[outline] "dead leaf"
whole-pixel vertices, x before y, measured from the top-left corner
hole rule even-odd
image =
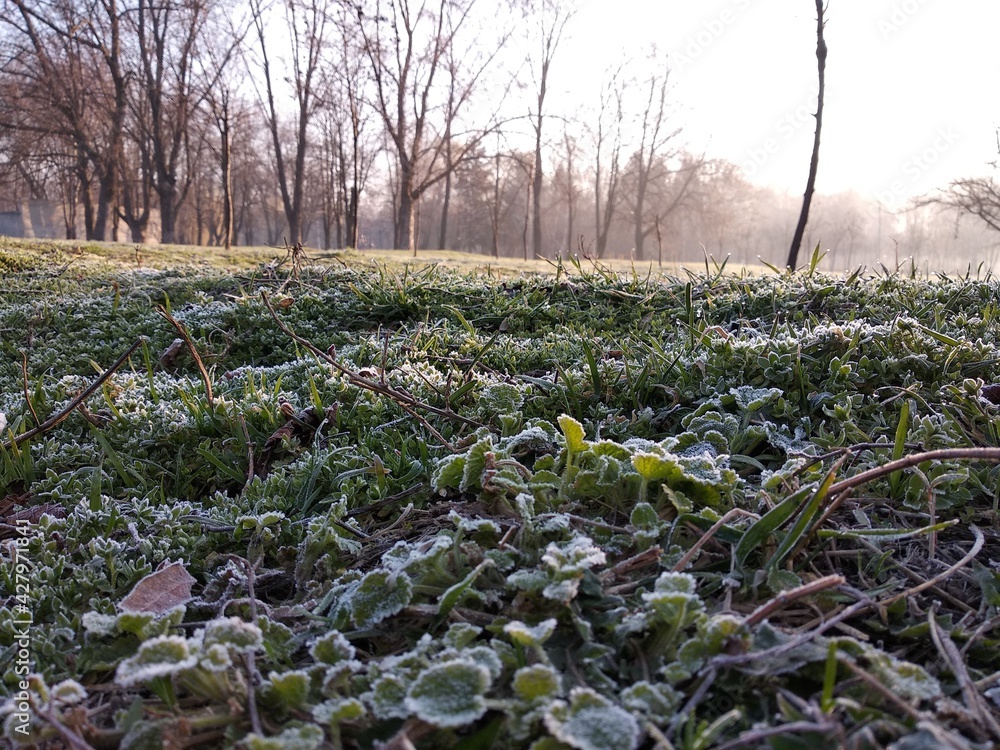
[[[165,369],[173,365],[176,359],[185,349],[185,341],[181,338],[175,338],[159,357],[159,363],[160,367]]]
[[[993,404],[1000,405],[1000,384],[990,384],[988,385],[983,385],[980,390],[981,397]]]
[[[188,572],[182,561],[170,563],[164,562],[157,570],[141,579],[132,590],[118,605],[123,612],[142,612],[162,614],[178,605],[186,603],[192,598],[191,589],[196,580]]]

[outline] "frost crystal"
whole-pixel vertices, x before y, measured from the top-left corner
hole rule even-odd
[[[247,652],[255,650],[261,647],[263,643],[263,635],[260,628],[237,617],[230,617],[211,621],[206,626],[204,633],[204,643],[209,646],[215,643],[220,643],[233,650]]]
[[[401,611],[411,600],[413,589],[409,576],[402,572],[391,573],[386,570],[375,570],[365,575],[356,589],[351,593],[349,604],[352,619],[358,628],[368,628]]]
[[[544,717],[545,726],[556,739],[579,750],[633,750],[638,746],[640,731],[638,723],[632,715],[589,688],[576,688],[571,692],[569,704],[564,701],[555,701]]]
[[[311,656],[319,662],[330,665],[334,665],[345,660],[350,660],[354,658],[356,651],[354,647],[340,631],[333,630],[315,640],[310,647],[309,652]]]
[[[410,688],[405,699],[405,706],[422,720],[440,727],[457,727],[478,720],[487,710],[484,696],[490,685],[490,673],[486,668],[469,660],[454,660],[432,666],[422,672]]]
[[[519,621],[511,621],[504,626],[504,632],[515,642],[528,647],[540,646],[554,633],[557,623],[557,619],[551,618],[538,623],[534,628]]]
[[[171,675],[195,666],[198,661],[198,656],[191,653],[187,639],[180,636],[159,636],[143,643],[136,654],[120,663],[116,672],[116,682],[125,687],[138,685],[158,677]]]

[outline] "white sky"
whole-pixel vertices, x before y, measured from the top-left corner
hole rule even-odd
[[[927,192],[955,177],[986,173],[997,150],[995,127],[1000,124],[1000,0],[829,0],[825,35],[829,51],[826,70],[827,89],[817,187],[824,194],[853,189],[894,209],[911,195]],[[554,90],[592,99],[607,65],[629,49],[639,54],[652,41],[669,54],[673,94],[690,148],[743,165],[750,180],[800,194],[804,188],[813,136],[816,93],[815,4],[809,0],[584,0],[553,65]]]

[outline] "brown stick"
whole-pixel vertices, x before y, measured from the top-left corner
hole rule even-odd
[[[174,318],[164,307],[159,306],[156,311],[174,327],[183,339],[188,349],[197,365],[206,390],[207,401],[210,407],[214,407],[213,392],[211,382],[209,376],[200,356],[185,326]]]
[[[834,484],[829,489],[828,496],[832,497],[853,488],[890,473],[917,465],[930,460],[951,460],[958,459],[1000,462],[1000,448],[955,448],[935,450],[914,454],[863,472]]]
[[[143,342],[145,338],[141,337],[117,359],[97,380],[76,397],[62,410],[34,428],[12,438],[1,444],[3,448],[8,450],[29,439],[50,429],[65,420],[75,409],[95,392],[116,370],[120,368]]]

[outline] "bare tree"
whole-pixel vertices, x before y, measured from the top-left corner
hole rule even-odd
[[[526,25],[528,29],[528,63],[534,77],[536,97],[534,111],[528,111],[535,138],[532,190],[532,251],[535,257],[543,257],[542,196],[543,187],[542,134],[551,65],[563,36],[566,25],[575,13],[575,8],[563,0],[525,0],[524,6]]]
[[[669,215],[683,203],[686,191],[692,182],[701,162],[686,163],[675,175],[669,163],[681,153],[679,148],[668,148],[681,132],[680,128],[670,128],[667,124],[668,111],[667,102],[669,71],[664,60],[660,59],[654,46],[647,57],[644,78],[637,82],[646,93],[639,117],[638,142],[626,168],[627,187],[625,195],[633,226],[635,258],[645,258],[644,245],[646,240]],[[649,210],[652,202],[658,203],[653,210]]]
[[[974,178],[964,178],[951,181],[948,187],[936,195],[918,199],[915,203],[916,208],[934,204],[955,209],[962,213],[974,216],[982,221],[992,230],[1000,231],[1000,186],[993,177],[978,177]]]
[[[293,90],[295,105],[291,142],[294,146],[294,158],[290,167],[286,155],[286,139],[282,133],[275,89],[275,74],[268,51],[268,17],[261,0],[251,0],[252,23],[256,32],[261,56],[260,63],[264,79],[266,116],[271,136],[281,202],[288,227],[288,243],[295,244],[302,241],[306,157],[309,146],[309,126],[318,102],[317,89],[326,41],[325,35],[328,21],[327,4],[321,0],[283,0],[282,6],[289,35],[290,69],[288,74]]]
[[[818,97],[814,140],[808,176],[801,210],[786,265],[789,268],[795,268],[807,222],[817,174],[825,88],[825,68],[827,56],[827,47],[824,37],[824,9],[823,0],[815,0],[817,16],[817,43],[816,54],[818,66]]]
[[[431,8],[429,0],[418,5],[410,0],[375,0],[358,11],[374,88],[373,104],[381,119],[394,157],[396,185],[395,201],[394,246],[416,251],[418,203],[423,194],[447,177],[478,145],[494,126],[493,122],[456,133],[455,124],[471,100],[477,84],[491,65],[506,38],[503,34],[488,45],[481,45],[487,28],[476,28],[481,52],[463,59],[461,79],[457,65],[449,74],[449,52],[459,41],[459,36],[472,22],[471,16],[474,0],[437,0]],[[449,76],[450,84],[442,86],[441,77]]]
[[[621,156],[624,119],[622,65],[608,74],[602,86],[599,109],[595,122],[594,147],[594,192],[596,255],[601,259],[606,253],[611,224],[620,202]]]
[[[0,14],[0,19],[7,25],[13,49],[4,66],[4,73],[19,82],[16,99],[4,107],[1,124],[45,136],[57,136],[64,139],[81,187],[79,194],[84,204],[86,232],[89,239],[103,240],[107,237],[118,189],[118,161],[120,157],[126,106],[126,77],[122,63],[121,11],[116,0],[65,0],[44,4],[19,0],[9,0],[15,12]],[[91,191],[96,181],[96,197]]]
[[[381,138],[373,132],[371,120],[375,115],[366,101],[365,89],[367,85],[364,41],[356,14],[347,4],[340,4],[333,17],[339,39],[336,63],[329,67],[324,86],[325,99],[322,115],[323,143],[325,167],[324,192],[328,207],[324,211],[325,234],[329,237],[334,224],[338,237],[336,244],[340,247],[358,247],[360,241],[359,228],[360,197],[368,181],[376,156],[382,147]]]
[[[136,73],[143,93],[141,103],[149,112],[141,121],[146,131],[143,135],[147,147],[152,184],[159,201],[162,242],[175,243],[178,210],[185,199],[193,177],[185,162],[190,156],[190,129],[205,92],[214,84],[214,80],[199,80],[202,44],[211,11],[210,0],[139,0],[134,15],[136,49],[139,63]]]

